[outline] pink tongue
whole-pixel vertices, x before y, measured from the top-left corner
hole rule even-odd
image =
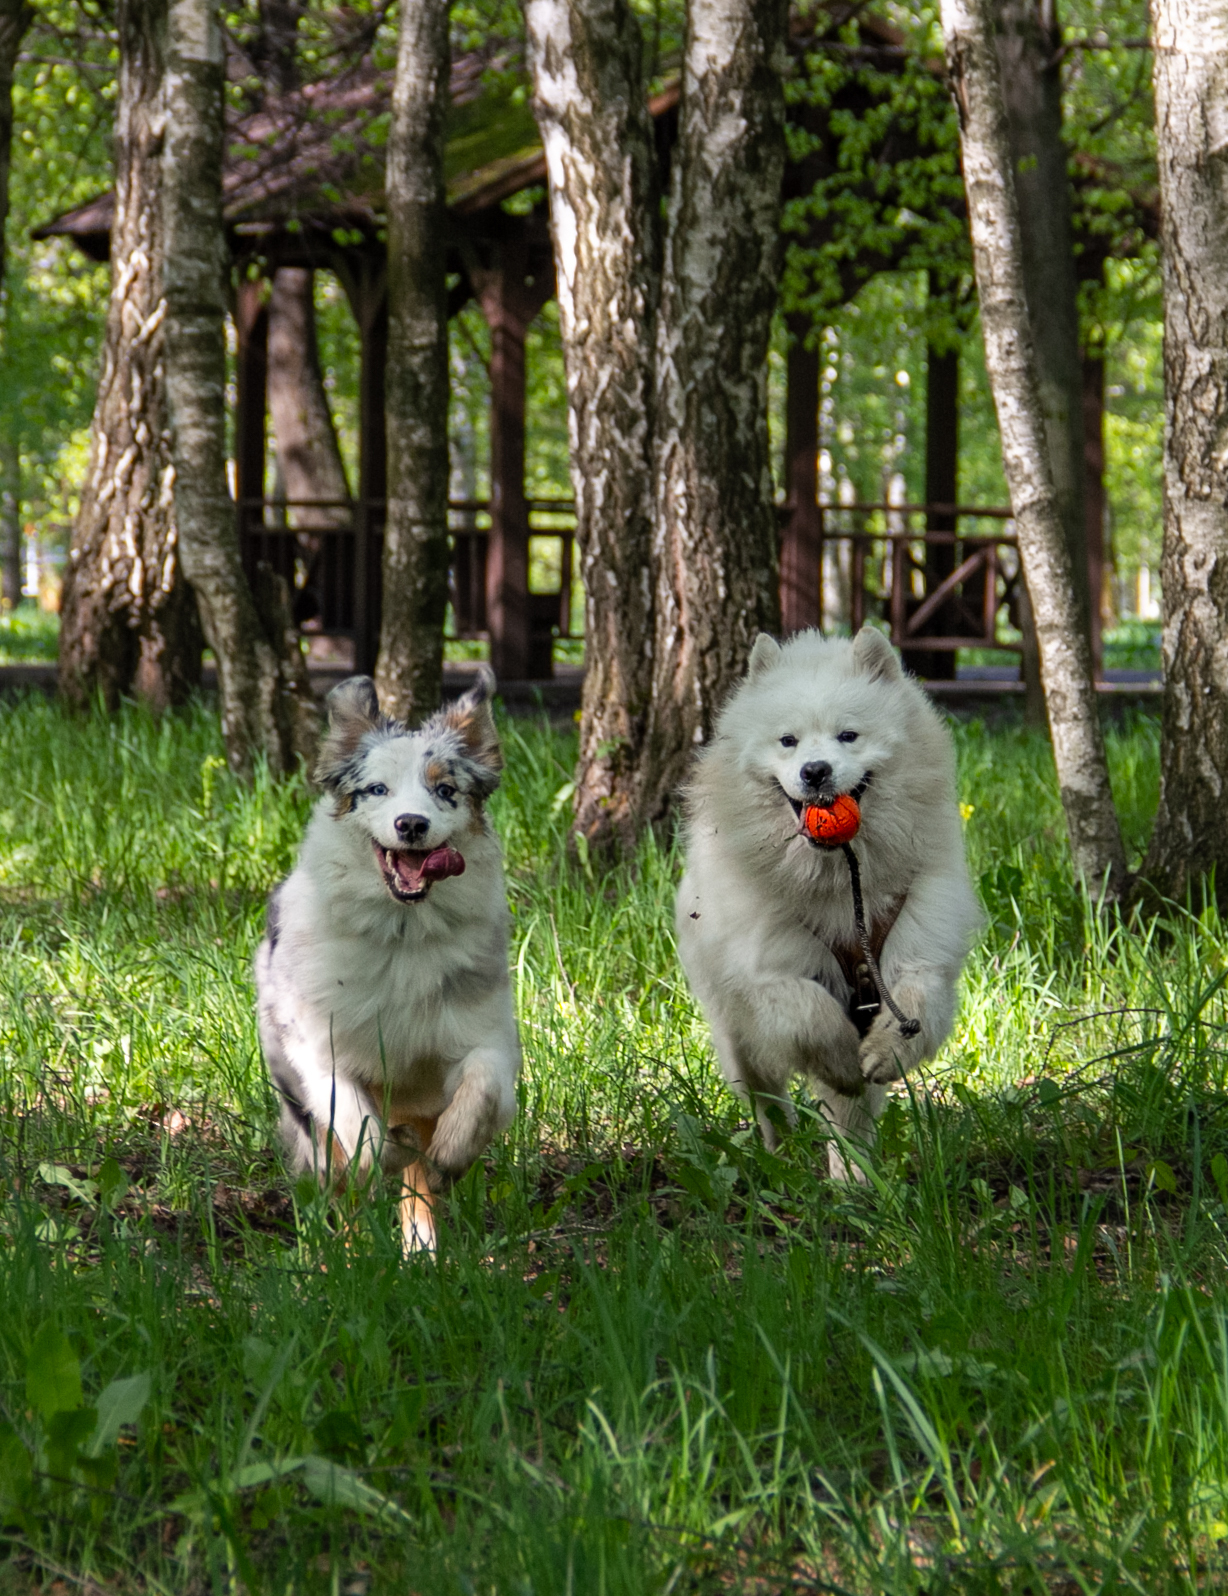
[[[433,881],[463,874],[466,868],[464,858],[455,850],[446,845],[430,852],[422,863],[420,874],[423,881]]]

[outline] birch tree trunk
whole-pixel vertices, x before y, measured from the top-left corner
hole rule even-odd
[[[442,683],[443,628],[447,603],[448,389],[447,287],[441,238],[447,225],[443,175],[443,128],[449,84],[448,0],[420,0],[402,7],[386,167],[389,321],[386,416],[389,472],[388,505],[384,536],[382,618],[376,681],[382,707],[404,720],[417,721],[438,707]]]
[[[301,679],[301,662],[285,656],[263,626],[240,562],[235,511],[227,489],[225,465],[225,286],[228,267],[221,204],[223,133],[223,52],[221,32],[212,0],[171,0],[168,14],[166,128],[163,162],[164,271],[167,393],[176,510],[183,567],[196,590],[206,633],[217,660],[222,724],[230,767],[247,773],[262,754],[275,774],[292,769],[296,754],[311,755],[315,708],[301,694],[297,701],[290,682]]]
[[[651,569],[653,524],[654,341],[660,284],[660,189],[651,120],[646,103],[638,19],[626,0],[529,0],[525,12],[535,109],[546,152],[559,307],[568,387],[570,452],[580,564],[586,595],[586,659],[574,828],[593,843],[631,845],[642,818],[642,769],[652,682],[653,598]]]
[[[743,673],[754,637],[779,627],[775,516],[767,431],[766,379],[769,332],[778,289],[779,211],[785,151],[783,76],[787,7],[783,0],[690,0],[678,131],[658,326],[655,513],[655,659],[642,813],[651,820],[663,815],[726,695]]]
[[[14,430],[8,430],[0,438],[0,595],[6,608],[15,608],[21,600],[22,584],[21,460],[20,441]]]
[[[157,707],[182,701],[199,682],[202,643],[195,599],[180,570],[166,411],[162,277],[161,153],[165,124],[164,92],[166,0],[120,0],[116,15],[120,59],[115,144],[115,209],[111,237],[111,290],[102,361],[92,426],[90,456],[61,592],[59,689],[68,702],[82,707],[97,693],[112,709],[121,695],[134,690]]]
[[[1117,901],[1125,885],[1124,851],[1111,792],[1091,670],[1090,649],[1079,606],[1051,468],[1025,290],[1018,206],[1014,188],[1010,142],[987,0],[941,0],[948,69],[960,115],[963,166],[987,363],[1002,440],[1003,458],[1035,620],[1054,755],[1076,873],[1088,891]]]
[[[1222,0],[1151,0],[1165,316],[1164,349],[1166,413],[1162,574],[1164,687],[1159,810],[1139,881],[1140,897],[1179,899],[1213,872],[1220,909],[1228,908],[1228,457],[1225,453],[1228,405],[1228,8]]]

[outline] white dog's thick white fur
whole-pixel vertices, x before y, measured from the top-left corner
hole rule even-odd
[[[763,634],[755,641],[747,677],[724,707],[688,790],[687,865],[675,904],[678,947],[688,978],[708,1017],[720,1063],[730,1084],[753,1102],[767,1145],[775,1146],[778,1128],[796,1121],[787,1086],[794,1073],[807,1077],[833,1127],[845,1138],[869,1147],[887,1084],[938,1050],[953,1023],[959,972],[981,917],[967,874],[955,786],[953,740],[920,687],[903,675],[896,655],[882,634],[865,627],[853,641],[825,639],[810,630],[781,645]],[[799,831],[802,808],[853,790],[868,775],[856,840],[866,911],[886,987],[905,1016],[920,1021],[919,1034],[908,1039],[884,1005],[862,1037],[851,1016],[850,969],[860,962],[848,863],[841,851],[820,849]],[[834,1176],[849,1173],[834,1142],[829,1161]]]
[[[260,1033],[270,1073],[282,1100],[282,1134],[293,1166],[332,1183],[381,1168],[403,1172],[402,1224],[407,1251],[434,1246],[433,1195],[468,1169],[513,1114],[520,1053],[508,971],[508,917],[499,843],[482,809],[503,764],[489,704],[494,679],[485,668],[476,688],[414,732],[380,714],[370,678],[351,678],[329,694],[330,726],[316,774],[325,791],[308,826],[295,870],[270,898],[268,933],[256,956]],[[462,857],[463,874],[433,875],[440,859],[452,870]]]

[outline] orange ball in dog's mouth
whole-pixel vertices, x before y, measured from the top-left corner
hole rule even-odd
[[[838,795],[828,806],[808,805],[802,810],[800,830],[812,841],[824,847],[834,848],[850,841],[857,835],[860,825],[860,808],[857,800],[850,794]]]

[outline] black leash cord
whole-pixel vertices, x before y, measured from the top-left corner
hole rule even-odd
[[[849,867],[856,929],[863,956],[880,999],[888,1008],[899,1023],[901,1035],[906,1038],[916,1037],[920,1030],[920,1021],[906,1017],[894,1002],[883,980],[873,951],[866,921],[861,886],[859,863],[850,842],[841,845]]]

